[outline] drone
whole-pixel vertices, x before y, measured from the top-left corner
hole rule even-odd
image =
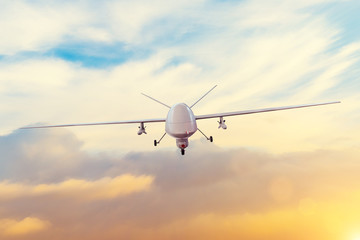
[[[217,85],[214,86],[194,103],[190,106],[184,103],[178,103],[170,106],[154,98],[143,93],[141,94],[152,100],[170,109],[169,110],[166,118],[145,119],[125,121],[88,123],[55,125],[33,126],[23,127],[19,129],[53,128],[62,127],[87,126],[100,125],[127,124],[139,124],[137,135],[147,134],[145,124],[159,122],[165,122],[165,132],[159,140],[154,140],[154,146],[157,146],[165,136],[167,134],[176,139],[176,146],[180,149],[181,155],[185,155],[185,150],[189,145],[189,139],[195,132],[199,131],[208,141],[213,142],[213,137],[205,135],[204,132],[199,129],[197,125],[197,121],[200,120],[214,118],[218,118],[218,129],[227,129],[227,125],[225,123],[225,117],[244,115],[267,112],[293,109],[302,108],[325,105],[340,103],[340,101],[321,103],[290,106],[268,108],[228,112],[199,115],[195,115],[191,109],[214,89]]]

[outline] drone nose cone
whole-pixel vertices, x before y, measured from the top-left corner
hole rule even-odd
[[[183,103],[178,103],[180,104],[175,104],[170,110],[168,114],[167,121],[168,122],[173,124],[178,123],[190,122],[195,120],[195,117],[192,111],[187,105]]]
[[[192,111],[191,110],[187,105],[183,103],[178,103],[180,104],[175,104],[170,110],[168,116],[168,120],[173,123],[178,123],[187,121],[191,120],[191,115],[193,115]]]

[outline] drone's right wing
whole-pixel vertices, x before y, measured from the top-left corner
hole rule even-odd
[[[19,128],[21,129],[25,129],[42,128],[49,128],[64,127],[83,126],[105,125],[124,124],[130,124],[141,123],[139,124],[148,123],[160,122],[164,122],[167,120],[164,118],[160,118],[156,119],[150,119],[136,120],[124,121],[110,122],[106,122],[88,123],[72,124],[54,125],[35,126],[31,126]]]

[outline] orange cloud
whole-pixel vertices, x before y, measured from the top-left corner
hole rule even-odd
[[[81,200],[93,200],[110,199],[125,195],[131,194],[136,192],[145,191],[150,188],[154,178],[150,176],[135,176],[128,174],[123,175],[113,178],[106,177],[95,181],[90,181],[78,179],[71,179],[55,184],[49,184],[29,185],[18,183],[11,183],[4,181],[0,183],[0,199],[10,199],[27,196],[57,195],[63,197],[75,198]]]
[[[132,155],[138,161],[132,161],[131,155],[113,170],[124,169],[129,172],[134,169],[144,175],[125,174],[114,178],[102,178],[97,180],[71,179],[54,184],[40,184],[36,185],[4,182],[0,182],[0,199],[3,199],[1,214],[6,214],[11,219],[20,214],[30,211],[49,220],[53,228],[49,231],[31,235],[37,239],[49,239],[49,233],[52,240],[63,239],[131,239],[193,239],[202,240],[230,239],[258,240],[262,239],[277,240],[323,239],[332,240],[354,240],[351,236],[355,237],[360,226],[360,206],[359,177],[358,150],[334,151],[319,151],[311,153],[294,153],[281,156],[276,156],[239,149],[228,151],[214,150],[210,153],[194,152],[193,157],[179,161],[177,157],[169,158],[167,153],[144,154],[140,160],[136,154]],[[119,198],[133,193],[147,191],[145,194],[135,194],[130,197]],[[32,224],[24,224],[16,229],[26,229]],[[91,201],[105,199],[111,201],[100,201],[95,204]],[[9,230],[2,229],[2,234]],[[158,161],[150,161],[156,157]],[[60,202],[63,208],[58,208]],[[67,233],[73,233],[70,238]]]
[[[305,239],[352,240],[360,226],[360,209],[357,205],[360,201],[359,186],[359,150],[352,148],[340,151],[320,150],[313,152],[296,152],[278,155],[247,149],[235,149],[225,150],[215,146],[194,141],[191,153],[182,158],[170,151],[147,152],[134,152],[122,157],[110,155],[92,159],[93,155],[83,156],[68,141],[53,142],[48,146],[63,147],[66,156],[77,156],[70,158],[62,157],[57,159],[60,151],[45,153],[41,152],[44,137],[40,136],[37,151],[26,151],[26,156],[32,155],[20,162],[15,162],[20,158],[9,157],[7,169],[11,169],[12,163],[27,167],[29,162],[36,163],[32,172],[27,168],[18,169],[18,177],[3,178],[8,180],[0,182],[0,218],[16,219],[20,216],[40,216],[51,222],[51,229],[20,235],[29,240],[50,239],[55,240],[70,239],[84,239],[88,240],[103,239],[200,239],[213,240],[217,239],[270,240]],[[0,239],[10,239],[14,237],[9,232],[22,233],[42,225],[30,220],[15,222],[10,227],[10,220],[1,222]],[[56,176],[50,180],[35,178],[43,175]],[[61,167],[75,161],[79,163],[67,168]],[[55,159],[50,167],[44,159]],[[113,176],[114,172],[120,176],[99,178],[94,176]],[[54,139],[49,131],[48,139]],[[54,183],[54,179],[65,179]],[[16,148],[5,147],[17,152]],[[82,176],[92,176],[91,180]],[[38,161],[40,155],[44,161]],[[27,177],[27,172],[34,173]]]
[[[0,235],[9,236],[22,236],[39,232],[43,231],[49,228],[51,224],[47,221],[42,220],[37,218],[28,217],[24,219],[19,221],[18,221],[11,219],[0,219]]]
[[[259,240],[263,239],[274,240],[301,240],[306,239],[313,240],[317,239],[338,240],[354,240],[353,236],[359,231],[360,217],[359,219],[360,208],[358,204],[360,200],[360,194],[357,192],[332,200],[317,200],[309,198],[300,200],[298,204],[293,206],[275,208],[268,211],[256,213],[241,213],[224,214],[206,213],[200,214],[188,219],[181,219],[151,228],[135,226],[128,226],[122,225],[114,227],[111,231],[136,239],[153,239],[162,240],[175,238],[180,239],[214,240],[221,239],[234,240],[238,239],[249,240]]]

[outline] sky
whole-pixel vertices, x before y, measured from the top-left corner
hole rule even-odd
[[[194,0],[172,1],[118,0],[98,1],[18,0],[0,1],[0,239],[107,239],[203,239],[288,240],[305,239],[360,240],[360,142],[359,70],[360,64],[360,2],[355,0],[306,0],[302,1],[280,0]],[[20,127],[39,124],[59,124],[130,120],[166,117],[167,108],[142,96],[143,92],[169,105],[181,102],[191,105],[215,84],[219,86],[193,108],[195,114],[202,114],[333,101],[342,101],[335,105],[226,118],[227,130],[218,129],[217,119],[198,121],[201,130],[215,139],[211,144],[198,132],[192,137],[185,156],[181,156],[173,138],[166,136],[157,147],[152,146],[154,139],[159,139],[164,133],[164,123],[146,124],[147,135],[137,136],[138,125],[118,125],[51,129],[19,130]]]

